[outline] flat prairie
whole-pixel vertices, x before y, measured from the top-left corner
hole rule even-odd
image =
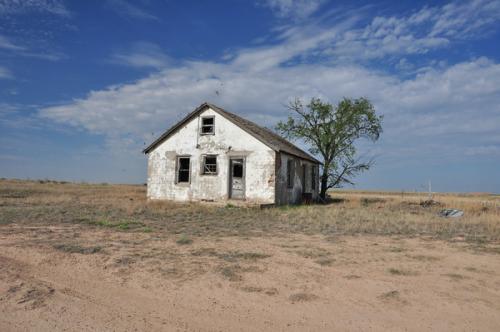
[[[366,330],[381,331],[464,330],[497,331],[500,324],[500,196],[485,194],[435,194],[431,203],[426,194],[396,192],[332,191],[329,204],[267,208],[239,206],[235,204],[148,202],[144,186],[64,183],[51,181],[0,180],[0,331],[299,331]],[[462,218],[442,218],[438,212],[446,208],[456,208],[465,211]]]

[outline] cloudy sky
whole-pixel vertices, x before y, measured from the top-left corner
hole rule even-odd
[[[391,1],[261,0],[195,1],[141,0],[72,1],[52,0],[0,0],[0,177],[61,179],[78,181],[144,183],[146,176],[146,159],[141,149],[171,125],[204,101],[209,101],[270,128],[287,114],[286,103],[294,97],[309,98],[315,95],[333,103],[344,97],[368,97],[384,117],[384,132],[378,143],[359,142],[360,155],[377,158],[374,168],[357,179],[356,188],[404,190],[423,190],[430,179],[435,191],[483,191],[500,192],[500,0],[446,1]]]

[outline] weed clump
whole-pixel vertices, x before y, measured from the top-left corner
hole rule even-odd
[[[289,300],[292,302],[303,302],[315,300],[319,298],[318,296],[314,294],[304,293],[297,293],[289,296]]]
[[[414,276],[418,274],[416,272],[402,269],[393,268],[389,268],[388,271],[389,273],[393,275],[404,276]]]
[[[141,222],[133,221],[123,221],[115,223],[111,222],[107,220],[100,220],[98,221],[90,221],[89,224],[98,226],[103,227],[112,228],[116,228],[123,231],[137,228],[142,227],[145,225]]]
[[[64,252],[71,253],[88,254],[92,254],[100,252],[103,248],[99,246],[87,247],[83,247],[79,245],[75,244],[58,244],[53,246],[56,249]]]
[[[182,234],[180,238],[176,240],[176,243],[179,245],[188,245],[192,243],[194,241],[187,236],[188,235]]]

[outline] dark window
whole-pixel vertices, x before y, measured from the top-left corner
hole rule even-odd
[[[217,157],[215,156],[204,156],[203,161],[202,175],[203,174],[208,174],[210,175],[217,174]]]
[[[233,165],[233,172],[232,176],[235,178],[242,178],[243,176],[243,164],[240,162],[234,162]]]
[[[288,159],[287,162],[287,184],[288,188],[293,188],[294,172],[293,166],[294,164],[292,159]]]
[[[214,122],[215,118],[213,116],[211,117],[202,117],[201,122],[202,120],[201,127],[201,134],[214,134]]]
[[[178,168],[177,181],[178,183],[182,183],[189,182],[190,180],[190,158],[188,157],[179,157],[178,160]]]
[[[311,189],[314,190],[316,189],[316,166],[313,165],[311,168]]]

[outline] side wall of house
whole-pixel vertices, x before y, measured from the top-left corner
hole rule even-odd
[[[275,152],[264,144],[234,124],[218,113],[209,108],[190,121],[148,154],[148,181],[147,194],[149,199],[164,199],[180,201],[187,201],[208,200],[219,201],[228,199],[229,183],[229,163],[230,157],[241,157],[245,159],[245,201],[263,204],[273,204],[275,192]],[[190,183],[176,183],[176,165],[178,156],[190,156]],[[202,175],[202,163],[204,155],[217,155],[217,175]],[[215,135],[199,135],[202,116],[215,116]]]
[[[277,153],[276,173],[278,174],[276,184],[276,205],[297,204],[302,202],[304,193],[311,195],[312,200],[317,200],[319,193],[319,165],[285,153]],[[291,169],[292,181],[291,186],[288,182],[288,160],[292,160]],[[315,175],[313,180],[312,172],[314,168]]]

